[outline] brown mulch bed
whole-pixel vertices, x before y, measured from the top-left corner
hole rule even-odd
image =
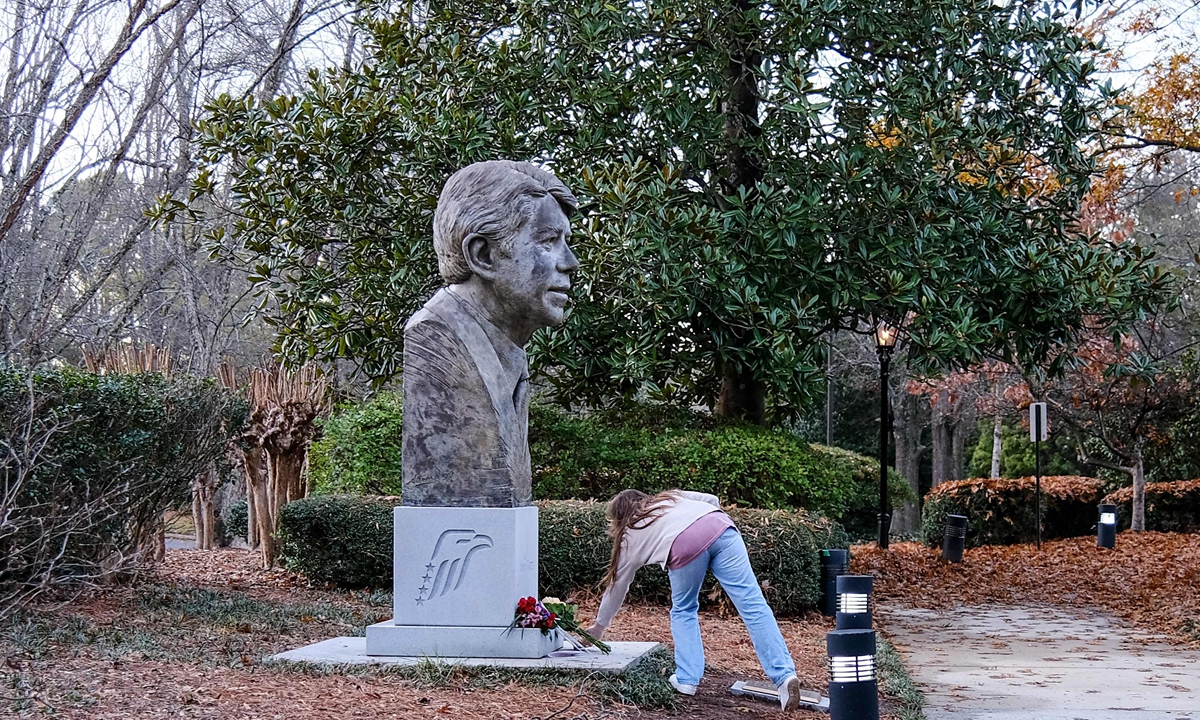
[[[877,603],[893,602],[928,608],[990,603],[1065,605],[1102,608],[1150,631],[1166,635],[1179,642],[1200,642],[1200,533],[1119,533],[1114,551],[1097,548],[1094,536],[1044,542],[1040,551],[1034,545],[986,546],[966,550],[962,564],[950,564],[940,560],[940,550],[915,543],[896,543],[884,552],[870,544],[853,548],[852,572],[875,575]]]
[[[564,686],[515,683],[489,685],[458,674],[435,684],[380,673],[303,673],[261,665],[262,656],[339,635],[360,634],[362,626],[391,616],[387,596],[314,587],[302,577],[282,570],[262,571],[253,552],[241,550],[195,551],[173,550],[153,572],[135,585],[103,588],[59,606],[38,607],[0,630],[0,717],[39,717],[45,715],[92,720],[127,718],[465,718],[547,718],[585,720],[628,717],[712,719],[780,716],[777,707],[727,694],[734,679],[763,679],[749,636],[735,613],[704,612],[701,619],[710,670],[697,697],[682,699],[676,711],[648,710],[603,701],[587,680]],[[815,615],[780,621],[805,687],[825,690],[824,637],[832,623]],[[612,640],[671,640],[666,607],[633,605],[622,609],[608,635]],[[581,601],[585,617],[596,611],[597,597]],[[820,717],[817,713],[799,712],[792,717]]]

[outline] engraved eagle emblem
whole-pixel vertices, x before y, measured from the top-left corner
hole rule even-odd
[[[461,586],[474,555],[479,551],[493,546],[490,536],[466,529],[452,529],[443,531],[436,542],[429,561],[426,565],[422,583],[416,601],[417,605],[422,605],[427,600],[443,596]]]

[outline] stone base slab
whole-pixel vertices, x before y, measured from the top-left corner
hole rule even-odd
[[[443,626],[421,625],[399,625],[392,621],[386,621],[366,627],[365,653],[372,656],[431,656],[452,658],[467,657],[512,658],[538,658],[546,656],[562,647],[564,640],[557,630],[545,635],[538,629],[511,629],[504,627]]]
[[[411,666],[432,660],[446,664],[473,667],[490,667],[574,670],[615,674],[628,670],[661,645],[655,642],[611,642],[612,653],[604,654],[593,648],[582,651],[574,650],[557,650],[542,658],[502,658],[480,657],[443,658],[424,656],[374,656],[366,654],[366,637],[339,637],[268,657],[266,662],[297,662],[325,666]]]

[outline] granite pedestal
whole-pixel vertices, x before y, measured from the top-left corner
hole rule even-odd
[[[564,642],[558,633],[542,634],[540,630],[508,630],[520,598],[537,595],[538,563],[538,519],[536,507],[498,508],[454,507],[397,507],[394,511],[394,619],[367,627],[365,652],[369,656],[392,656],[466,658],[539,658],[558,650]]]

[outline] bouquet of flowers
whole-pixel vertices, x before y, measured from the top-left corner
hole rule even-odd
[[[540,601],[534,597],[530,596],[521,599],[518,603],[514,619],[509,628],[540,629],[544,635],[556,629],[560,629],[567,633],[574,633],[606,654],[612,651],[610,646],[586,632],[576,619],[578,605],[570,604],[556,598],[546,598]],[[568,636],[568,640],[577,647],[581,646]]]

